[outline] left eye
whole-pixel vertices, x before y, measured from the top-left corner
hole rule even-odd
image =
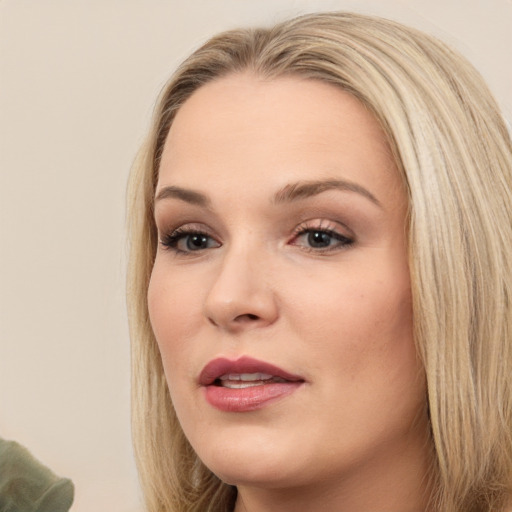
[[[309,229],[304,230],[297,235],[293,243],[295,245],[299,245],[309,249],[316,249],[316,250],[341,248],[352,244],[353,240],[332,230],[316,229],[309,228]]]

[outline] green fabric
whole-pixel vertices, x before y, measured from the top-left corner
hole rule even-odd
[[[0,440],[0,512],[67,512],[72,505],[74,494],[74,487],[71,480],[58,477],[49,469],[43,465],[32,456],[27,449],[15,442]]]

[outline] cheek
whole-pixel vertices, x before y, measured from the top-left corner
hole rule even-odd
[[[412,367],[416,370],[416,355],[413,338],[412,309],[408,273],[389,273],[390,278],[382,279],[383,272],[376,272],[374,280],[367,270],[362,274],[353,272],[312,287],[309,279],[309,293],[296,294],[294,301],[294,309],[297,313],[291,323],[299,336],[309,339],[309,343],[322,348],[318,356],[329,354],[329,367],[336,373],[343,367],[345,376],[356,379],[362,373],[381,374],[385,372],[393,373],[395,368]]]
[[[344,275],[327,280],[309,281],[304,284],[302,293],[297,292],[299,285],[292,290],[293,296],[290,301],[292,307],[298,314],[297,321],[313,330],[331,331],[340,337],[349,331],[354,342],[367,338],[368,334],[372,332],[372,337],[379,334],[383,335],[390,331],[412,332],[412,310],[409,284],[407,280],[397,281],[393,279],[372,278],[355,275],[349,276]]]
[[[198,290],[195,290],[193,286],[186,286],[186,283],[181,283],[179,278],[174,279],[157,260],[152,273],[148,290],[148,308],[151,325],[159,347],[166,370],[169,364],[185,353],[181,348],[192,338],[199,324],[197,313]]]
[[[179,418],[183,421],[182,413],[190,408],[187,398],[187,384],[193,376],[191,372],[194,367],[194,346],[193,339],[200,323],[197,314],[197,295],[198,291],[186,283],[180,282],[180,276],[172,276],[168,269],[157,261],[153,270],[148,290],[148,308],[151,325],[158,345],[165,375],[172,401]]]

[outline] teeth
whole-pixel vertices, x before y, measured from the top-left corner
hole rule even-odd
[[[225,374],[219,377],[220,385],[227,388],[234,389],[239,389],[263,385],[268,382],[279,383],[286,382],[285,379],[268,374],[260,373],[248,373],[244,374]]]
[[[220,377],[220,380],[241,381],[256,381],[269,380],[274,376],[268,374],[260,373],[245,373],[243,374],[225,374]]]
[[[224,387],[232,389],[239,389],[253,387],[259,386],[263,385],[261,381],[252,382],[234,381],[222,381],[222,387]]]

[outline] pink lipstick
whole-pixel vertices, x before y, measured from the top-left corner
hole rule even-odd
[[[272,402],[291,394],[305,382],[301,376],[291,374],[280,368],[265,362],[245,356],[235,360],[223,358],[214,359],[205,366],[199,375],[199,384],[204,387],[206,399],[213,407],[226,412],[245,412],[259,409]]]

